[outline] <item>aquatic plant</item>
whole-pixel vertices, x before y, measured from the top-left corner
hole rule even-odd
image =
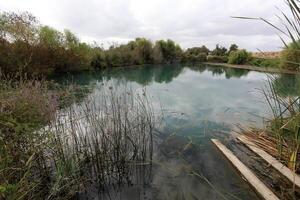
[[[262,148],[264,149],[272,155],[276,157],[291,169],[299,173],[300,165],[300,156],[299,152],[300,140],[299,135],[300,137],[300,98],[296,96],[292,96],[288,94],[288,89],[284,90],[282,89],[289,87],[278,81],[277,77],[270,77],[266,85],[266,87],[261,90],[262,93],[272,114],[271,118],[265,121],[265,129],[252,129],[243,131],[246,135]],[[282,95],[285,90],[286,94]],[[279,93],[278,88],[280,88],[280,92]]]
[[[58,111],[58,97],[48,89],[45,82],[26,80],[12,83],[1,81],[0,102],[0,197],[4,199],[67,199],[75,197],[79,193],[94,188],[98,190],[106,190],[110,185],[134,183],[133,177],[137,166],[141,166],[150,170],[153,150],[153,130],[155,126],[155,119],[151,105],[144,90],[138,94],[126,89],[118,92],[112,88],[101,90],[98,97],[92,96],[87,97],[85,103],[75,103],[71,106]]]
[[[67,109],[67,117],[59,118],[48,127],[50,133],[53,133],[52,144],[57,147],[49,153],[55,167],[55,176],[52,178],[53,184],[57,186],[51,190],[51,196],[59,196],[61,191],[54,189],[63,187],[67,183],[71,181],[81,180],[83,190],[88,190],[90,186],[95,186],[100,189],[105,189],[108,185],[115,184],[133,184],[132,176],[135,166],[141,165],[147,167],[151,166],[153,147],[153,132],[155,125],[154,114],[145,93],[134,96],[133,92],[126,90],[123,92],[119,93],[112,89],[102,92],[98,97],[89,97],[82,105]],[[69,185],[68,191],[77,191],[78,184]]]

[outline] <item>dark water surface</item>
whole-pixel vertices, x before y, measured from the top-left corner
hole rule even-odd
[[[136,91],[145,89],[155,110],[158,111],[163,110],[164,117],[163,126],[160,130],[161,136],[161,143],[155,148],[155,157],[152,169],[137,168],[136,182],[133,186],[120,188],[112,188],[107,194],[99,195],[95,193],[91,194],[95,199],[123,199],[127,200],[144,199],[209,199],[245,199],[254,200],[259,198],[251,188],[216,148],[210,142],[210,138],[217,138],[225,141],[230,138],[230,131],[237,125],[249,125],[262,126],[263,118],[268,116],[268,110],[263,102],[263,98],[259,90],[266,84],[267,74],[246,70],[207,66],[161,65],[163,66],[147,66],[131,68],[121,68],[100,72],[73,74],[67,77],[56,78],[59,82],[67,84],[71,82],[91,89],[93,94],[100,91],[96,89],[104,86],[116,88],[127,86]],[[293,75],[276,75],[277,88],[284,95],[298,95],[299,78]],[[281,91],[281,82],[290,85],[290,91]]]

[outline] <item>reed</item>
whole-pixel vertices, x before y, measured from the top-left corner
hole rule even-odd
[[[145,93],[134,95],[132,91],[126,89],[120,93],[111,88],[107,90],[104,88],[101,94],[88,97],[81,105],[69,108],[66,117],[60,117],[48,127],[50,132],[53,132],[52,145],[56,146],[55,151],[51,151],[48,158],[55,158],[52,160],[55,167],[54,185],[65,185],[64,179],[70,184],[70,180],[80,180],[82,184],[82,188],[72,188],[67,191],[72,191],[87,190],[92,185],[102,190],[111,185],[132,184],[135,167],[141,165],[146,166],[150,166],[152,161],[153,147],[153,132],[155,125],[155,116],[153,110]],[[57,191],[52,191],[50,196],[59,196]],[[76,183],[74,186],[79,187]]]
[[[271,118],[265,121],[265,129],[255,129],[243,130],[247,137],[249,138],[259,146],[264,149],[272,155],[276,157],[289,167],[291,169],[299,173],[300,167],[300,156],[299,152],[300,140],[300,97],[287,95],[282,95],[282,90],[280,93],[281,95],[279,95],[278,84],[282,84],[280,86],[281,90],[287,89],[288,86],[281,83],[274,77],[270,77],[264,89],[261,90],[262,93],[272,114]]]
[[[288,94],[281,94],[288,90],[289,85],[280,85],[281,91],[278,91],[278,87],[281,83],[274,77],[270,77],[265,88],[261,89],[266,101],[267,106],[270,108],[273,118],[266,122],[266,130],[250,131],[249,137],[254,138],[255,143],[269,143],[263,148],[275,155],[285,163],[290,168],[296,171],[299,170],[299,165],[300,125],[300,101],[298,96],[292,96]],[[294,47],[295,45],[295,55],[299,54],[300,45],[299,47],[300,33],[300,0],[284,0],[289,9],[289,13],[287,13],[280,11],[281,15],[277,16],[281,23],[277,25],[264,18],[236,17],[242,19],[261,20],[269,25],[279,32],[279,36],[285,47],[284,51],[288,51],[290,47],[289,43],[291,42]],[[281,59],[284,65],[290,64],[295,65],[297,70],[299,67],[297,60],[292,57],[287,57],[283,56]],[[275,145],[276,150],[273,149]]]
[[[137,93],[127,88],[119,89],[101,87],[97,94],[87,96],[82,103],[74,103],[65,109],[59,109],[59,97],[49,90],[45,82],[25,80],[21,81],[7,81],[1,81],[0,103],[1,107],[0,126],[0,199],[67,199],[74,198],[77,194],[85,192],[93,188],[103,192],[115,185],[134,184],[134,176],[139,166],[147,170],[151,168],[153,149],[153,131],[156,125],[156,117],[145,91]]]

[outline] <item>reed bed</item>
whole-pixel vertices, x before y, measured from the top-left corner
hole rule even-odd
[[[81,180],[83,189],[88,189],[92,185],[96,185],[101,191],[110,185],[133,184],[133,179],[135,166],[150,166],[152,162],[153,148],[153,132],[155,125],[155,116],[152,108],[145,93],[134,95],[133,91],[125,89],[124,92],[118,93],[111,88],[107,90],[104,89],[100,95],[88,97],[84,103],[79,106],[71,107],[68,109],[66,117],[60,117],[48,127],[50,132],[54,132],[52,143],[59,147],[49,153],[49,157],[55,158],[52,161],[56,169],[55,180],[55,185],[66,185],[61,177],[68,179]],[[56,191],[52,191],[52,195],[56,195]],[[78,191],[73,189],[67,191]]]
[[[153,131],[156,125],[156,117],[145,91],[135,92],[127,88],[119,89],[102,87],[97,94],[87,96],[82,103],[75,103],[67,108],[59,110],[59,104],[56,100],[54,105],[54,99],[59,100],[56,96],[44,87],[43,83],[26,81],[8,88],[8,83],[1,82],[1,87],[0,146],[0,199],[71,199],[82,193],[87,192],[92,188],[96,188],[98,192],[104,192],[112,186],[128,184],[134,184],[136,177],[137,168],[151,169],[153,150]],[[18,107],[28,112],[29,108],[35,108],[26,119],[22,121],[18,120],[20,115]],[[31,123],[33,118],[37,113],[41,115],[37,118],[42,120]],[[35,95],[30,98],[30,95],[16,96],[17,92]],[[19,98],[15,103],[9,98]],[[26,87],[28,83],[33,87]]]
[[[283,94],[287,86],[283,85],[277,86],[282,83],[277,81],[276,77],[269,77],[265,88],[261,90],[267,104],[272,114],[271,118],[265,121],[265,128],[261,129],[254,128],[242,129],[242,133],[246,135],[249,139],[267,152],[275,157],[286,165],[292,170],[299,173],[300,171],[300,154],[299,150],[300,144],[300,98],[296,96],[290,96],[287,94]],[[277,91],[279,87],[281,91]]]

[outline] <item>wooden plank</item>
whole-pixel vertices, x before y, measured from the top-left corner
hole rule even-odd
[[[257,146],[257,145],[250,141],[244,136],[239,136],[238,139],[242,142],[249,148],[254,152],[264,159],[267,162],[282,174],[285,176],[296,185],[299,187],[300,187],[300,179],[299,175],[298,175],[288,168],[283,164],[266,152]]]
[[[216,139],[212,139],[212,141],[216,146],[239,171],[259,194],[265,199],[268,200],[279,200],[275,194],[262,182],[256,177],[254,173],[237,158],[233,153],[218,140]]]

